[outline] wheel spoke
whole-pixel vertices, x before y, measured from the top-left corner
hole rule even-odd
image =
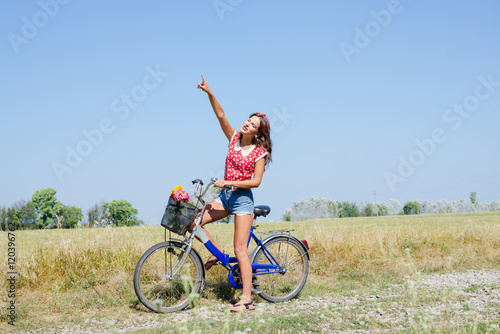
[[[154,311],[159,312],[170,312],[182,309],[188,306],[193,294],[197,294],[201,288],[203,281],[202,263],[198,256],[195,255],[193,251],[189,253],[184,263],[182,258],[185,253],[180,248],[181,246],[173,245],[166,242],[157,245],[151,248],[143,255],[139,261],[134,274],[134,288],[139,299],[145,306]],[[182,267],[178,266],[182,263]]]
[[[267,242],[265,246],[274,259],[281,267],[285,269],[283,272],[260,275],[256,276],[255,285],[264,299],[274,302],[285,301],[295,297],[301,290],[307,278],[308,270],[308,259],[305,252],[298,242],[288,237],[278,237]],[[252,262],[260,264],[270,264],[270,256],[265,253],[264,249],[260,249],[257,253]]]
[[[302,263],[303,261],[304,256],[306,256],[305,254],[301,254],[296,256],[293,258],[293,261],[288,260],[287,267],[288,268],[289,268],[296,264]]]

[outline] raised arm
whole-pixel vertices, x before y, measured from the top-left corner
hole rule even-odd
[[[228,139],[230,141],[235,131],[233,127],[229,123],[225,115],[224,111],[217,100],[213,94],[204,77],[202,73],[202,82],[199,83],[197,88],[202,90],[207,93],[212,107],[216,116],[225,135]]]

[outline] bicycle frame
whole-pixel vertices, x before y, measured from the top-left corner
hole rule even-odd
[[[183,243],[186,247],[181,261],[177,264],[173,266],[170,272],[167,276],[174,276],[184,264],[192,248],[195,237],[200,240],[210,253],[214,255],[229,272],[229,279],[232,286],[236,288],[242,288],[232,280],[234,271],[238,268],[238,264],[230,265],[238,262],[236,257],[232,257],[222,252],[216,247],[215,247],[206,234],[204,230],[200,225],[204,213],[206,209],[206,203],[202,198],[215,181],[212,178],[212,182],[208,185],[202,195],[199,186],[200,181],[196,185],[195,195],[203,205],[203,209],[198,216],[194,227],[189,237],[185,239]],[[247,244],[247,248],[250,244],[252,238],[257,245],[255,249],[262,248],[266,257],[270,264],[252,264],[253,276],[280,273],[286,272],[287,256],[285,258],[284,267],[280,266],[278,262],[267,249],[262,241],[254,234],[256,217],[254,216]],[[276,234],[270,237],[285,236],[291,238],[291,234]],[[288,248],[285,253],[288,255]],[[199,181],[200,180],[196,180],[192,183]]]
[[[269,262],[275,264],[252,264],[252,268],[254,270],[254,275],[261,275],[267,273],[271,273],[282,272],[283,269],[274,258],[262,242],[254,233],[255,226],[252,225],[251,228],[247,244],[247,248],[250,244],[250,241],[253,239],[257,245],[264,249],[264,253]],[[195,236],[199,238],[206,248],[221,262],[223,266],[231,268],[230,264],[238,262],[236,257],[232,257],[222,252],[212,244],[205,233],[201,227],[195,231]],[[262,272],[262,270],[267,270],[267,272]],[[269,271],[274,269],[276,271]],[[255,273],[256,269],[258,273]]]
[[[175,234],[178,229],[165,226],[165,240],[150,247],[140,258],[134,271],[133,281],[136,294],[140,301],[149,309],[155,312],[173,312],[186,308],[203,288],[206,272],[201,256],[193,245],[195,238],[201,241],[208,251],[217,258],[216,264],[222,264],[228,271],[228,281],[232,287],[239,289],[243,288],[241,271],[236,257],[228,255],[221,251],[210,241],[208,232],[201,225],[203,216],[207,209],[207,204],[202,197],[217,180],[213,180],[204,190],[202,180],[193,181],[196,186],[194,195],[199,201],[195,206],[201,209],[193,222],[192,213],[186,216],[192,218],[179,220],[182,224],[190,224],[190,233],[179,238],[167,233],[167,229]],[[310,258],[307,240],[300,240],[290,233],[293,229],[256,232],[256,219],[261,216],[266,216],[270,211],[269,206],[255,206],[247,242],[247,249],[252,239],[256,245],[250,258],[252,270],[251,292],[270,302],[283,302],[294,298],[299,294],[307,280]],[[252,218],[247,216],[247,223]],[[272,274],[276,276],[260,276]]]

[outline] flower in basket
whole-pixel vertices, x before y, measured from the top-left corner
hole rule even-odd
[[[185,191],[184,191],[182,186],[176,186],[172,191],[170,198],[179,202],[188,202],[189,200],[189,194]]]

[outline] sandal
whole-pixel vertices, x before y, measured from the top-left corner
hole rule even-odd
[[[248,303],[230,304],[232,305],[228,307],[231,311],[232,312],[240,312],[246,310],[254,310],[255,308],[253,305],[253,301],[252,301]]]
[[[205,270],[207,271],[215,264],[219,261],[218,258],[213,255],[204,265],[205,266]]]

